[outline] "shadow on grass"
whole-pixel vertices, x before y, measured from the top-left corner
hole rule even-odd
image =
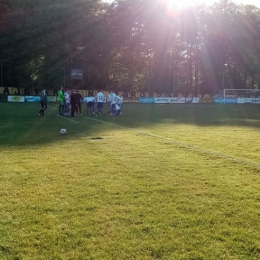
[[[117,124],[115,126],[85,118],[85,106],[82,107],[84,115],[66,119],[61,117],[57,117],[58,105],[55,103],[51,103],[43,118],[38,115],[39,103],[0,103],[0,146],[50,145],[55,142],[75,139],[84,136],[89,136],[90,139],[102,140],[102,135],[107,131],[116,130],[116,126],[129,127],[134,129],[143,128],[148,128],[154,125],[164,123],[175,125],[180,124],[195,125],[203,127],[215,127],[226,126],[239,127],[260,128],[260,106],[256,105],[229,105],[197,104],[181,104],[177,105],[167,104],[123,104],[123,111],[124,115],[119,117],[112,117],[104,116],[93,119],[101,120],[110,123]],[[61,135],[59,131],[62,127],[67,129],[67,135]],[[106,106],[106,113],[109,111]]]

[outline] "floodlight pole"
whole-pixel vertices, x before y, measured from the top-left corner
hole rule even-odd
[[[151,96],[149,95],[150,93],[150,67],[148,70],[148,96]]]
[[[224,72],[223,73],[223,91],[224,103],[225,105],[225,75],[228,71]]]
[[[198,74],[199,80],[199,96],[198,96],[200,99],[200,90],[201,86],[200,79],[200,70]]]
[[[225,76],[226,72],[223,72],[223,84],[222,88],[223,86],[223,90],[224,92],[225,82]]]
[[[226,100],[225,93],[225,87],[224,89],[225,85],[225,75],[227,72],[228,71],[224,72],[223,73],[223,91],[224,105],[225,103],[225,98]]]
[[[151,58],[149,53],[148,69],[148,95],[150,98],[150,76],[151,72],[150,74],[151,66]]]
[[[225,82],[225,74],[229,71],[223,71],[223,90],[224,92]],[[228,65],[228,64],[224,64],[224,65],[227,69]]]

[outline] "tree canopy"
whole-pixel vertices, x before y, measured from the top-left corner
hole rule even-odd
[[[109,4],[99,0],[0,0],[0,63],[3,69],[4,86],[29,87],[33,85],[40,87],[55,88],[63,83],[64,71],[67,84],[80,88],[111,88],[123,91],[163,92],[169,93],[198,94],[213,93],[224,88],[259,88],[260,84],[260,9],[251,5],[237,5],[228,0],[222,0],[210,6],[201,5],[179,9],[171,9],[164,0],[116,0]],[[71,80],[70,74],[71,69],[82,69],[85,78],[81,81]]]

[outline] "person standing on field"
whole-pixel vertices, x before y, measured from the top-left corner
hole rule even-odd
[[[37,113],[41,116],[44,116],[44,112],[47,108],[47,96],[46,89],[43,89],[43,90],[40,95],[40,99],[41,107],[40,111]]]
[[[76,111],[77,115],[79,112],[81,115],[81,102],[83,99],[82,95],[78,92],[80,91],[78,89],[76,92],[76,101],[77,99],[76,107]]]
[[[118,115],[122,115],[122,109],[123,97],[118,94],[116,98],[116,104],[115,109],[116,107],[116,111],[115,115],[118,116]]]
[[[111,92],[110,96],[111,104],[110,115],[115,115],[116,111],[116,107],[115,109],[117,95],[112,91]]]
[[[100,90],[97,95],[96,97],[97,105],[97,114],[98,112],[101,117],[103,114],[103,106],[105,99],[105,97],[102,91],[103,90]]]
[[[67,88],[64,94],[64,116],[68,117],[70,113],[70,90],[68,89]]]
[[[93,114],[93,113],[94,97],[91,97],[91,95],[87,96],[89,97],[84,98],[84,102],[86,103],[87,111],[87,116],[92,116]]]
[[[64,111],[64,96],[63,91],[63,87],[62,85],[58,93],[58,97],[57,99],[59,103],[59,115],[63,115]]]
[[[111,113],[111,107],[112,93],[110,90],[107,97],[107,99],[109,110],[109,116]]]
[[[70,96],[71,112],[71,117],[74,117],[75,112],[77,103],[77,97],[76,92],[73,88],[71,95]]]

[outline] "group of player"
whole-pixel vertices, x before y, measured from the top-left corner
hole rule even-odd
[[[77,91],[73,89],[72,91],[69,89],[63,90],[63,86],[62,86],[58,93],[57,99],[59,103],[59,115],[61,116],[65,116],[67,117],[71,115],[73,118],[75,115],[75,111],[78,115],[78,113],[81,113],[81,102],[83,98],[82,97],[78,90]]]
[[[122,115],[122,109],[123,97],[116,95],[113,91],[109,91],[109,93],[107,97],[106,98],[102,90],[97,93],[96,97],[90,96],[84,98],[84,102],[86,103],[87,107],[87,116],[93,116],[91,115],[101,116],[103,115],[104,103],[108,102],[109,111],[108,115],[113,116],[117,116]]]
[[[87,111],[87,116],[103,116],[104,103],[108,102],[109,111],[108,115],[113,116],[117,116],[122,115],[122,109],[123,97],[116,95],[113,91],[109,91],[107,98],[101,89],[94,98],[91,94],[87,97],[83,98],[79,92],[80,91],[66,89],[64,92],[62,86],[58,94],[57,99],[59,103],[59,115],[68,117],[69,116],[74,117],[76,112],[81,114],[81,102],[85,102]]]

